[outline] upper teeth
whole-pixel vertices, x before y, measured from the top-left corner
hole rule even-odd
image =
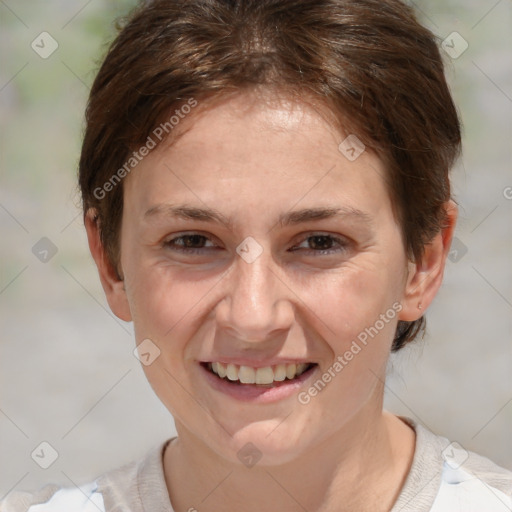
[[[283,381],[287,378],[292,379],[302,374],[308,368],[309,364],[305,363],[297,364],[281,364],[270,367],[255,368],[247,366],[240,366],[233,364],[229,364],[225,365],[218,362],[208,363],[208,367],[221,378],[227,378],[232,381],[239,381],[245,384],[270,384],[275,381]]]

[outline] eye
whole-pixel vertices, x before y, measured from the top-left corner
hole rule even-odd
[[[165,247],[184,253],[197,254],[204,252],[204,249],[209,249],[215,246],[205,247],[205,242],[211,242],[211,240],[206,236],[195,233],[191,233],[189,234],[184,234],[166,241],[164,243]]]
[[[291,252],[299,251],[304,252],[304,249],[299,246],[305,243],[310,247],[305,252],[318,256],[342,252],[347,249],[349,244],[347,240],[327,234],[314,234],[304,239],[302,243],[290,249]],[[206,236],[196,233],[190,233],[181,235],[165,241],[163,246],[172,250],[188,254],[204,254],[205,250],[209,250],[219,248]]]
[[[327,234],[315,234],[308,237],[299,245],[291,249],[290,251],[295,252],[299,246],[305,243],[312,249],[305,251],[316,256],[338,253],[346,250],[349,244],[347,240]]]

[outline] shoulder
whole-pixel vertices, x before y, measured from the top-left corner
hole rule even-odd
[[[163,452],[170,441],[153,446],[142,459],[129,462],[98,477],[93,481],[79,487],[65,488],[54,484],[50,484],[35,492],[12,491],[0,504],[0,512],[118,512],[122,511],[141,512],[147,510],[172,510],[166,488],[162,463]]]
[[[471,451],[467,451],[457,443],[449,443],[445,449],[442,468],[441,483],[431,512],[440,512],[456,510],[467,512],[478,512],[484,510],[488,512],[504,512],[512,510],[512,472],[497,465],[489,459]]]
[[[50,484],[35,492],[16,491],[8,494],[6,499],[0,503],[0,512],[109,512],[113,510],[138,510],[138,490],[137,473],[142,461],[133,461],[128,464],[109,471],[87,484],[71,488]]]
[[[416,431],[416,449],[411,469],[404,486],[399,504],[404,507],[395,510],[408,510],[438,512],[510,512],[512,508],[512,471],[499,466],[486,457],[465,449],[462,445],[434,433],[428,429],[407,418],[401,418]]]
[[[0,502],[0,510],[3,512],[61,512],[105,512],[102,494],[98,490],[98,486],[96,480],[78,488],[65,488],[52,484],[46,486],[34,493],[19,491],[11,492],[4,501]]]

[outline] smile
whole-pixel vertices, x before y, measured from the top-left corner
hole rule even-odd
[[[231,398],[239,401],[262,404],[276,402],[290,397],[296,394],[312,380],[319,369],[318,363],[290,363],[261,367],[256,367],[216,362],[199,362],[198,366],[204,379],[209,388]]]
[[[293,380],[301,375],[312,367],[313,363],[289,364],[281,364],[273,366],[268,366],[260,368],[256,368],[248,366],[241,366],[233,364],[223,364],[219,362],[205,363],[208,370],[223,379],[242,384],[271,385],[276,382],[281,382],[287,380]]]

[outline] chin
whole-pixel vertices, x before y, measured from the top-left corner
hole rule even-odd
[[[266,466],[277,466],[288,463],[297,458],[303,449],[302,445],[306,442],[304,435],[299,435],[299,432],[291,432],[285,428],[276,428],[278,422],[260,422],[249,425],[235,432],[228,446],[218,446],[221,455],[232,462],[250,467],[255,465],[259,467]]]

